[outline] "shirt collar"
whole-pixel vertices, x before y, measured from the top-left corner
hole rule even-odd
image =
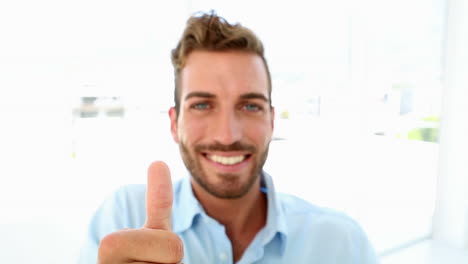
[[[262,174],[262,181],[261,185],[263,189],[267,196],[267,204],[268,208],[267,215],[267,222],[265,228],[265,239],[263,244],[265,245],[271,241],[274,237],[278,235],[280,239],[281,245],[281,254],[283,254],[285,249],[287,236],[288,231],[285,217],[284,212],[274,186],[273,181],[271,176],[264,171]]]
[[[192,227],[195,217],[200,214],[204,211],[201,205],[195,197],[191,185],[190,176],[187,176],[180,180],[180,184],[175,187],[174,193],[180,195],[175,195],[173,213],[172,222],[173,232],[180,233]],[[178,221],[174,221],[175,218]]]
[[[266,193],[267,197],[267,222],[264,228],[261,232],[264,232],[263,246],[272,241],[277,235],[280,237],[281,245],[281,253],[284,253],[287,235],[287,227],[283,209],[276,193],[271,176],[265,172],[263,172],[261,178],[261,185],[262,191]],[[194,195],[191,184],[190,175],[181,179],[180,184],[176,186],[174,192],[180,194],[175,196],[172,221],[173,232],[180,233],[192,227],[195,218],[204,212],[204,209]],[[173,220],[177,218],[177,222]]]

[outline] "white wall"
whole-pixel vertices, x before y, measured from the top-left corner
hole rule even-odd
[[[460,248],[468,249],[468,15],[468,2],[464,0],[448,0],[447,37],[445,51],[445,80],[440,145],[440,171],[438,183],[438,196],[434,221],[434,239],[441,241]]]

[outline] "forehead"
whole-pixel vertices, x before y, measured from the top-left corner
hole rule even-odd
[[[193,51],[188,57],[185,65],[181,72],[181,95],[183,100],[185,94],[193,92],[209,92],[221,97],[236,97],[242,94],[255,92],[263,94],[268,98],[268,79],[265,66],[261,57],[256,54],[237,51]]]

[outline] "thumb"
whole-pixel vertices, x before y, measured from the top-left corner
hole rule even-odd
[[[161,229],[171,231],[171,212],[173,200],[173,190],[169,168],[164,162],[158,161],[151,164],[148,169],[148,179],[146,197],[146,204],[147,218],[144,227],[152,229]]]

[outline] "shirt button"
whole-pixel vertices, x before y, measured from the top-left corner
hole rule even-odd
[[[220,253],[219,255],[219,259],[222,261],[226,261],[228,257],[226,253]]]

